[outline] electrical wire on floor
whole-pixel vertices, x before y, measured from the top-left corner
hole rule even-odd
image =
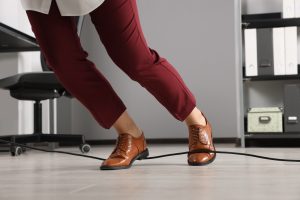
[[[175,153],[166,154],[155,156],[149,157],[142,159],[145,160],[156,159],[166,157],[181,155],[191,153],[189,154],[198,153],[208,153],[225,154],[240,155],[245,156],[258,158],[262,159],[275,161],[292,162],[300,162],[300,160],[296,159],[286,159],[270,157],[253,154],[236,152],[226,151],[215,151],[204,149],[198,149],[200,150],[188,151],[181,152]],[[92,156],[74,153],[62,151],[51,150],[47,150],[34,147],[31,147],[26,145],[13,142],[0,139],[0,143],[2,143],[19,146],[25,148],[33,149],[34,150],[52,153],[58,153],[71,155],[76,156],[99,160],[106,160],[106,159],[99,157]]]

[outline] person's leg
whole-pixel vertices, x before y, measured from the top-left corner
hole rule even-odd
[[[142,129],[140,129],[132,118],[128,113],[127,111],[126,111],[121,114],[121,115],[115,122],[113,125],[113,126],[116,130],[118,134],[126,133],[130,133],[132,136],[137,137],[141,136],[142,132],[143,132]]]
[[[189,130],[189,150],[191,151],[204,148],[214,150],[212,139],[212,130],[210,124],[200,110],[196,106],[196,101],[195,97],[186,85],[177,71],[166,59],[162,57],[153,49],[149,47],[144,37],[139,19],[139,15],[136,3],[136,0],[106,0],[102,5],[90,13],[91,19],[98,33],[100,38],[113,62],[129,76],[133,80],[137,82],[154,96],[175,118],[181,121],[185,121]],[[202,153],[188,154],[188,163],[191,165],[204,165],[214,161],[215,154]],[[113,158],[104,162],[106,167],[110,168],[110,163],[114,163]]]
[[[118,132],[122,132],[127,131],[135,136],[140,135],[140,130],[134,125],[134,121],[130,117],[126,111],[126,107],[103,75],[98,71],[93,62],[87,59],[88,53],[82,49],[76,29],[76,25],[73,17],[61,17],[55,1],[53,1],[49,15],[34,11],[28,10],[26,11],[34,33],[42,51],[45,56],[47,61],[59,80],[66,89],[75,97],[91,112],[98,123],[104,128],[109,129],[116,121],[120,124],[116,127]],[[120,122],[125,125],[121,126]]]
[[[106,0],[100,7],[90,13],[91,19],[97,30],[100,38],[110,56],[117,66],[121,68],[132,80],[137,81],[140,85],[148,90],[175,118],[181,121],[185,121],[187,125],[198,123],[204,125],[205,120],[201,112],[196,106],[196,100],[194,96],[188,88],[177,71],[166,59],[162,57],[153,49],[149,48],[143,34],[138,15],[137,5],[135,0]]]

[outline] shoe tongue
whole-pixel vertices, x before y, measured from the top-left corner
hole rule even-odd
[[[128,137],[132,136],[128,133],[127,133],[123,132],[125,133],[120,133],[119,136],[126,137]]]
[[[202,129],[207,125],[196,124],[192,124],[194,125],[189,125],[189,128],[193,129],[197,129],[198,128]]]

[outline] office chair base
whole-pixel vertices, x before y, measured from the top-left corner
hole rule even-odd
[[[62,143],[66,144],[71,143],[69,144],[74,144],[74,143],[79,145],[79,148],[82,153],[86,153],[90,152],[91,148],[91,146],[85,142],[84,136],[82,135],[66,134],[53,134],[33,133],[35,134],[14,135],[12,135],[0,136],[0,139],[17,143],[21,144],[25,144],[32,143],[36,144],[44,142],[51,143],[55,142],[58,143]],[[20,146],[14,145],[6,145],[9,149],[8,151],[10,152],[12,156],[18,156],[25,152],[26,148]]]

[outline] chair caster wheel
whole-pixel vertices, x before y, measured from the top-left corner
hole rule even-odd
[[[17,146],[13,146],[15,147],[11,147],[11,152],[10,150],[11,156],[17,156],[21,155],[23,151],[22,148],[23,147]]]
[[[82,153],[86,153],[90,152],[91,148],[91,146],[90,145],[85,143],[86,144],[81,144],[79,147]]]

